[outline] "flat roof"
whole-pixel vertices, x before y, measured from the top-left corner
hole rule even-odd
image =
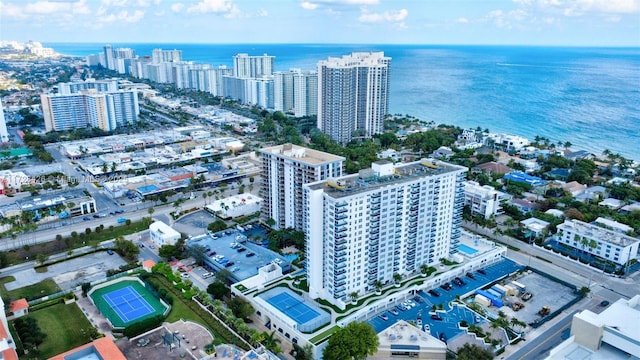
[[[328,153],[292,144],[285,144],[274,146],[261,149],[260,152],[274,155],[301,163],[312,165],[316,165],[340,161],[345,161],[344,157],[335,155]]]
[[[373,190],[386,186],[408,182],[420,178],[439,175],[467,169],[464,167],[430,159],[424,160],[395,166],[392,175],[382,176],[378,176],[370,169],[362,171],[358,174],[349,175],[341,177],[335,180],[330,180],[319,182],[309,185],[310,188],[316,190],[323,189],[326,194],[335,198],[339,198]],[[337,186],[330,185],[335,181]]]
[[[640,239],[634,238],[621,233],[590,224],[575,219],[573,220],[565,220],[563,224],[558,225],[558,229],[566,229],[573,230],[584,235],[609,243],[620,246],[625,247],[629,246],[640,241]]]

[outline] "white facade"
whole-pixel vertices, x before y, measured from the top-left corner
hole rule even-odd
[[[318,77],[316,71],[302,71],[299,69],[292,69],[285,72],[278,72],[274,73],[274,109],[277,110],[292,113],[297,117],[309,116],[317,114],[317,96],[318,86],[317,81]]]
[[[511,195],[497,190],[489,185],[482,186],[478,183],[474,181],[466,181],[464,184],[464,205],[469,207],[472,214],[481,214],[486,220],[492,216],[503,214],[502,204],[510,199]]]
[[[67,94],[41,94],[41,102],[46,131],[59,131],[90,127],[96,127],[106,131],[111,131],[120,126],[138,121],[139,107],[136,91],[122,91],[103,93],[97,93],[94,89],[87,92]]]
[[[179,232],[175,230],[168,225],[160,221],[156,221],[150,225],[149,228],[150,239],[158,246],[169,245],[173,245],[179,240],[181,236]]]
[[[246,53],[239,53],[233,57],[233,76],[241,78],[258,78],[264,76],[269,76],[273,74],[275,60],[275,56],[270,56],[266,54],[259,56],[251,56]]]
[[[621,233],[577,220],[571,220],[567,219],[564,223],[557,226],[557,241],[562,244],[572,247],[582,252],[586,252],[622,266],[626,265],[628,261],[637,257],[640,239],[631,237]]]
[[[84,81],[62,83],[58,83],[58,90],[59,94],[66,95],[77,93],[84,91],[93,89],[99,92],[116,92],[118,89],[118,80],[102,80],[88,79]]]
[[[504,134],[490,133],[485,139],[485,144],[491,139],[495,145],[499,145],[508,151],[518,151],[529,145],[530,143],[528,139],[520,136],[514,135]]]
[[[304,184],[320,181],[333,177],[342,176],[342,169],[345,158],[327,153],[290,144],[284,144],[259,150],[262,156],[262,172],[263,176],[261,189],[264,197],[261,212],[262,218],[266,220],[270,218],[274,220],[276,229],[293,228],[297,230],[302,230],[304,205],[302,199],[302,188]]]
[[[390,57],[385,57],[383,52],[357,52],[338,58],[331,58],[318,62],[318,92],[317,127],[332,139],[343,144],[349,142],[355,137],[370,137],[383,131],[384,116],[388,113]]]
[[[550,351],[548,360],[561,359],[574,359],[579,354],[581,359],[597,359],[618,360],[636,358],[640,351],[640,294],[628,300],[620,299],[598,314],[586,309],[573,316],[571,327],[571,337]]]
[[[464,197],[463,186],[466,167],[428,160],[394,166],[389,161],[380,161],[372,164],[372,168],[356,174],[305,185],[303,189],[304,205],[304,231],[306,235],[307,275],[310,297],[322,298],[342,308],[350,301],[349,295],[355,292],[361,296],[375,291],[375,282],[389,283],[393,281],[394,274],[407,275],[418,272],[422,264],[433,265],[454,252],[459,241]]]
[[[6,124],[6,120],[4,114],[2,103],[0,98],[0,143],[8,142],[9,138],[7,129]]]

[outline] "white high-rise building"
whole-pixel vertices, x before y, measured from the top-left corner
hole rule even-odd
[[[89,90],[84,92],[65,95],[61,94],[41,94],[41,103],[46,131],[59,131],[90,127],[96,127],[106,131],[111,131],[128,123],[133,123],[137,121],[139,113],[138,97],[135,91],[122,91],[103,93],[99,93],[94,90]]]
[[[341,58],[331,58],[318,62],[318,128],[328,135],[331,139],[344,144],[356,137],[369,137],[383,131],[383,124],[384,118],[388,111],[389,89],[389,72],[391,57],[385,57],[383,52],[355,52],[350,55],[346,55]]]
[[[288,113],[292,113],[297,117],[308,116],[317,114],[317,73],[314,71],[302,71],[299,69],[293,69],[283,72],[274,72],[274,109]]]
[[[293,228],[297,230],[302,230],[302,217],[303,213],[302,188],[303,184],[319,181],[333,177],[342,176],[344,157],[339,156],[291,144],[286,144],[260,149],[262,160],[262,171],[263,177],[261,187],[261,191],[263,198],[261,213],[264,221],[270,218],[274,220],[276,229]]]
[[[65,95],[82,92],[87,90],[94,89],[99,92],[116,92],[118,89],[118,80],[98,80],[91,78],[84,81],[71,82],[65,83],[58,83],[58,93]]]
[[[4,143],[9,141],[9,135],[7,130],[6,121],[4,114],[2,103],[0,98],[0,143]]]
[[[259,56],[251,56],[245,53],[239,53],[233,57],[233,76],[241,78],[257,78],[272,75],[274,70],[275,56],[270,56],[266,54]]]
[[[112,46],[110,45],[105,45],[103,49],[104,49],[103,54],[104,52],[104,64],[103,62],[104,67],[108,69],[115,70],[114,52]]]
[[[164,50],[157,48],[158,49],[153,49],[152,54],[152,62],[156,64],[164,62],[178,62],[182,61],[182,50]]]
[[[377,280],[384,284],[393,282],[395,273],[404,276],[419,272],[422,264],[433,265],[454,252],[459,241],[464,197],[463,183],[467,169],[461,166],[425,159],[421,161],[397,165],[385,160],[373,163],[371,169],[363,170],[356,174],[303,185],[303,226],[306,237],[307,277],[311,298],[322,298],[343,309],[350,301],[350,294],[357,293],[359,297],[375,291]]]

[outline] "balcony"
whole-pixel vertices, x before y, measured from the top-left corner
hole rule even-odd
[[[343,270],[344,266],[341,270],[339,270],[335,271],[335,275],[338,276],[336,275],[341,275],[346,273],[346,271],[344,268]]]
[[[336,265],[335,269],[337,270],[335,271],[339,271],[345,268],[346,268],[346,264],[341,264],[343,265]]]
[[[346,245],[342,245],[340,246],[336,246],[335,249],[336,252],[344,250],[346,250],[347,246]]]
[[[334,280],[334,284],[337,280],[338,281],[345,279],[346,279],[346,275],[342,275],[340,276],[336,276]]]
[[[334,243],[336,247],[337,246],[342,245],[347,243],[347,241],[346,236],[342,236],[339,238],[336,237],[336,239]]]
[[[337,270],[338,268],[337,266],[346,262],[346,257],[341,257],[343,258],[336,259],[334,263],[335,263],[336,267]],[[345,265],[346,267],[346,264]]]
[[[335,217],[335,221],[338,221],[346,219],[349,216],[345,215],[340,215]]]

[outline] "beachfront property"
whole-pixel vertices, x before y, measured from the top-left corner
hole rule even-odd
[[[355,174],[304,185],[303,226],[307,241],[307,277],[310,297],[324,299],[343,309],[350,301],[353,293],[358,297],[375,292],[377,282],[385,284],[394,282],[394,277],[403,277],[419,272],[422,264],[432,265],[454,253],[459,240],[464,197],[463,184],[466,168],[430,159],[397,165],[385,160],[374,162],[370,169],[361,170],[359,174]]]
[[[620,360],[633,358],[633,354],[640,354],[640,294],[630,299],[620,299],[598,314],[586,309],[574,315],[571,325],[571,336],[558,346],[552,349],[546,359],[550,360],[557,359],[573,359],[577,358],[584,359],[597,359]]]
[[[385,57],[383,52],[356,52],[339,58],[330,57],[326,60],[318,61],[318,95],[317,126],[333,140],[342,144],[346,144],[354,138],[363,137],[370,138],[373,134],[383,133],[383,123],[388,111],[390,71],[391,57]]]
[[[484,140],[485,144],[494,146],[502,148],[506,151],[519,151],[530,144],[528,139],[520,136],[501,133],[491,133],[486,136]]]
[[[506,193],[499,191],[488,185],[483,186],[474,181],[466,181],[464,184],[464,205],[469,207],[472,214],[477,214],[482,216],[486,219],[488,219],[492,216],[496,216],[503,213],[502,205],[513,197]]]
[[[276,222],[273,227],[277,229],[291,228],[302,231],[303,225],[303,209],[302,188],[305,184],[342,176],[344,157],[339,156],[291,144],[285,144],[260,149],[262,164],[262,178],[261,191],[264,197],[262,204],[261,215],[263,220],[272,219]]]
[[[638,257],[638,251],[640,239],[636,238],[592,224],[573,219],[567,219],[561,224],[557,226],[558,231],[556,235],[558,243],[563,244],[581,252],[585,252],[597,257],[610,261],[621,266],[625,266],[629,261]]]

